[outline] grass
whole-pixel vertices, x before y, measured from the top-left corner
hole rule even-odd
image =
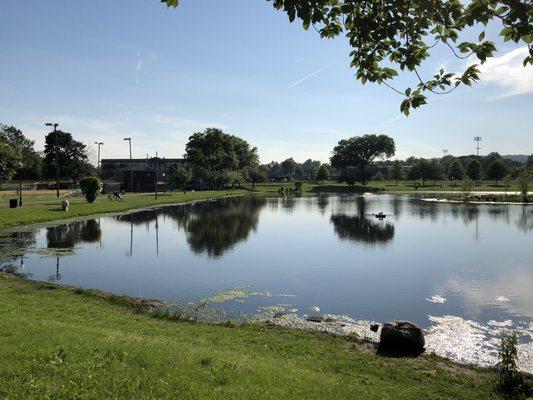
[[[435,356],[425,356],[415,359],[396,359],[380,357],[352,339],[323,334],[291,330],[265,325],[209,325],[179,321],[175,315],[164,316],[141,312],[142,307],[132,306],[130,300],[119,301],[115,297],[95,295],[88,291],[28,281],[6,274],[0,274],[0,392],[0,397],[11,399],[159,399],[172,398],[195,399],[385,399],[485,399],[496,398],[491,388],[495,377],[491,371],[456,364]]]
[[[242,195],[250,192],[246,190],[224,190],[222,191],[210,191],[160,194],[157,201],[153,195],[143,194],[127,195],[123,202],[116,201],[101,197],[91,204],[82,199],[78,199],[70,204],[70,209],[66,212],[61,211],[60,200],[55,204],[27,204],[22,207],[14,209],[4,208],[0,208],[0,229],[21,225],[66,219],[106,213],[119,212],[157,205],[184,203],[198,200],[213,199],[228,196]]]

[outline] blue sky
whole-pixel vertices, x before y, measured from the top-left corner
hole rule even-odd
[[[300,161],[310,158],[327,161],[333,146],[342,138],[368,133],[385,133],[397,140],[397,157],[418,156],[439,156],[444,148],[457,155],[474,152],[473,136],[483,136],[482,152],[532,153],[533,69],[520,67],[525,49],[511,44],[502,45],[496,59],[484,67],[484,81],[471,89],[459,89],[453,94],[436,98],[407,118],[399,116],[400,97],[385,87],[358,84],[348,66],[349,49],[345,40],[322,40],[314,30],[304,31],[299,24],[289,24],[286,15],[277,11],[266,0],[183,0],[180,8],[169,10],[157,0],[93,0],[89,1],[3,1],[0,17],[0,122],[18,126],[41,147],[46,130],[43,123],[52,120],[87,144],[103,140],[102,158],[127,156],[127,145],[121,138],[132,136],[134,156],[154,155],[156,150],[166,157],[182,156],[188,135],[212,125],[244,138],[259,149],[261,161],[281,160],[291,156]],[[454,61],[446,49],[438,49],[421,71],[427,76],[443,65],[453,70],[464,67],[464,61]],[[402,76],[396,84],[401,87],[414,82],[412,76]]]

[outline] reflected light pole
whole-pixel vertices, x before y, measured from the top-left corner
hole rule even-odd
[[[59,170],[58,149],[58,140],[56,131],[59,124],[57,123],[45,123],[45,126],[52,127],[53,127],[54,139],[55,156],[56,172],[56,197],[58,198],[60,197],[59,190]]]

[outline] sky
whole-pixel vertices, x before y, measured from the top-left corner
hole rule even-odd
[[[530,115],[533,111],[533,68],[521,66],[526,51],[525,47],[509,43],[499,44],[497,56],[482,67],[482,82],[471,88],[460,88],[449,95],[432,97],[427,105],[404,117],[399,112],[401,97],[384,86],[359,84],[349,66],[349,47],[345,39],[323,40],[314,30],[304,31],[300,24],[288,22],[287,16],[265,0],[183,0],[177,9],[168,9],[157,0],[25,1],[0,1],[0,123],[17,126],[42,149],[47,122],[59,122],[61,128],[90,146],[94,158],[94,141],[103,141],[102,158],[128,157],[128,147],[123,137],[132,137],[133,157],[155,156],[182,157],[189,136],[208,127],[216,127],[245,139],[257,147],[262,163],[292,157],[300,163],[309,158],[327,162],[332,149],[340,139],[369,133],[388,134],[396,140],[396,158],[441,156],[443,148],[456,155],[475,153],[474,136],[482,136],[481,154],[497,151],[503,154],[533,154],[533,130]],[[444,65],[453,72],[465,67],[465,60],[455,60],[448,50],[437,47],[421,70],[422,76],[430,76]],[[416,83],[412,75],[402,75],[394,84],[401,88]],[[487,38],[500,30],[494,27],[487,31]]]

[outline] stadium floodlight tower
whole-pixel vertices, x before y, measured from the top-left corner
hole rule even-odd
[[[482,142],[482,137],[478,136],[474,137],[474,139],[475,143],[476,141],[476,147],[477,155],[479,158],[480,144],[481,140]]]

